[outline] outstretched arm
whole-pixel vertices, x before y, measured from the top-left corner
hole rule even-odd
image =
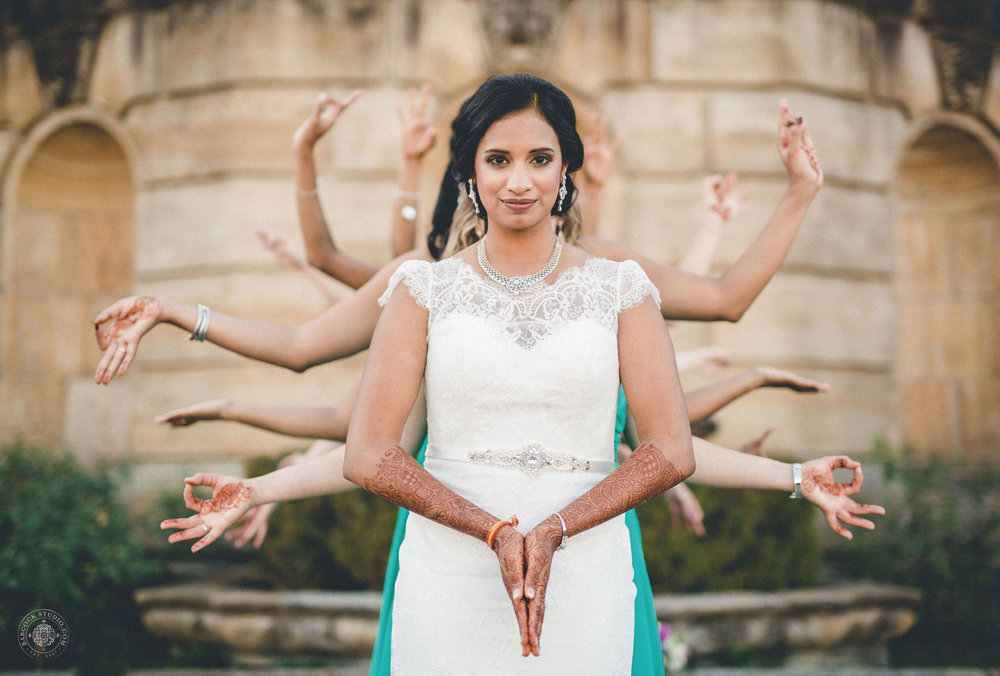
[[[686,399],[691,423],[697,422],[709,417],[734,400],[758,388],[765,387],[786,388],[796,392],[812,393],[829,391],[829,385],[818,381],[808,379],[791,372],[771,367],[758,366],[731,377],[686,393]]]
[[[227,399],[213,400],[173,410],[154,419],[158,423],[166,424],[173,428],[189,426],[198,422],[215,420],[240,423],[280,434],[307,438],[337,440],[345,440],[356,391],[355,387],[344,403],[338,406],[292,407],[261,406],[237,403]]]
[[[172,428],[189,426],[201,421],[220,420],[240,423],[282,434],[299,437],[328,440],[345,440],[359,387],[355,385],[344,401],[337,406],[321,407],[281,407],[238,404],[226,399],[215,400],[181,408],[154,418],[155,422],[167,424]],[[418,445],[426,430],[426,403],[422,389],[406,421],[401,442],[404,448],[412,450]],[[302,456],[307,459],[317,454],[315,448],[313,453],[307,453]]]
[[[885,513],[881,506],[856,503],[851,497],[859,492],[863,481],[861,464],[845,456],[828,456],[802,463],[802,493],[804,498],[816,505],[823,511],[829,526],[841,536],[850,539],[854,536],[843,524],[869,529],[874,529],[874,523],[860,515],[881,515]],[[701,439],[694,439],[694,446],[697,468],[691,478],[693,482],[720,487],[783,490],[791,493],[794,488],[792,464],[724,448]],[[848,483],[837,483],[833,477],[833,470],[841,468],[853,471],[853,480]]]
[[[823,182],[823,173],[804,122],[789,113],[786,102],[782,100],[779,112],[779,154],[789,176],[789,186],[764,230],[724,274],[717,278],[688,273],[645,257],[626,246],[588,236],[581,239],[580,245],[594,254],[614,260],[633,259],[641,265],[660,292],[662,314],[666,319],[713,320],[737,321],[760,293],[782,264],[812,201]]]
[[[226,349],[250,358],[302,372],[315,365],[355,354],[367,348],[381,311],[377,301],[386,288],[391,275],[405,259],[429,257],[426,250],[416,250],[387,264],[364,286],[345,300],[331,307],[317,318],[299,327],[290,327],[270,322],[239,318],[213,311],[204,338]],[[144,335],[159,323],[167,323],[192,332],[198,319],[198,307],[162,297],[136,296],[119,300],[103,310],[93,321],[99,348],[105,352],[95,374],[95,382],[106,385],[116,376],[124,375],[136,356],[139,343]]]
[[[318,192],[316,168],[313,152],[316,143],[330,130],[341,113],[362,93],[357,89],[340,102],[324,93],[320,95],[312,113],[296,131],[293,137],[293,145],[295,158],[296,202],[300,226],[304,239],[308,262],[315,267],[353,288],[359,288],[369,280],[376,271],[376,267],[343,253],[336,245],[324,215]]]
[[[436,138],[436,130],[427,112],[430,89],[429,85],[424,85],[418,94],[414,89],[408,90],[408,107],[397,106],[403,137],[403,154],[395,197],[391,238],[392,256],[397,256],[412,250],[415,245],[415,229],[416,209],[419,198],[419,183],[421,166],[424,156],[434,145]]]

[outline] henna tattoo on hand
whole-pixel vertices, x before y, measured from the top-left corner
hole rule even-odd
[[[106,335],[113,340],[119,340],[123,332],[127,331],[133,327],[139,319],[151,316],[155,311],[155,298],[151,296],[143,296],[137,298],[133,306],[125,316],[116,319],[111,327],[106,331]]]
[[[399,445],[393,445],[385,451],[378,462],[374,475],[363,480],[363,486],[366,490],[379,495],[411,511],[484,541],[491,527],[497,520],[470,501],[444,486]]]
[[[645,443],[633,452],[630,458],[604,479],[560,512],[566,520],[569,535],[574,535],[606,521],[669,489],[686,478],[652,443]]]
[[[252,489],[243,482],[228,483],[217,491],[210,500],[193,497],[192,509],[196,510],[201,514],[226,511],[250,500]]]

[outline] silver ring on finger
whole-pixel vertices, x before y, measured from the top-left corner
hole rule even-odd
[[[126,352],[126,347],[124,346],[120,346],[117,350],[118,353],[122,353]]]
[[[209,530],[206,524],[205,523],[201,523],[202,526],[206,535],[209,533]]]

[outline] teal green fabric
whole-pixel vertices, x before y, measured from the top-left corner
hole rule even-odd
[[[632,670],[632,676],[657,676],[665,673],[662,649],[659,638],[659,629],[654,607],[651,587],[645,564],[638,519],[634,510],[629,510],[625,518],[630,537],[636,590],[635,609],[635,625]],[[405,533],[408,510],[399,509],[384,584],[378,631],[370,666],[370,676],[389,676],[390,670],[392,616],[395,583],[398,572],[398,552]],[[620,390],[617,410],[614,446],[615,452],[624,430],[627,410],[624,393]],[[423,465],[427,444],[426,437],[416,457]]]

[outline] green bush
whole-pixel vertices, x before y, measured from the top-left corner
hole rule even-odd
[[[838,565],[851,575],[918,588],[923,593],[918,622],[908,633],[890,642],[890,655],[895,666],[948,666],[995,667],[1000,664],[1000,642],[996,642],[996,627],[1000,626],[1000,608],[995,601],[1000,597],[1000,468],[935,457],[925,462],[901,462],[883,446],[883,455],[890,456],[885,462],[885,479],[889,494],[886,502],[887,516],[880,518],[876,532],[852,542],[838,559]]]
[[[704,510],[707,534],[701,538],[694,537],[682,527],[671,528],[669,511],[663,498],[656,498],[640,506],[638,510],[645,556],[653,590],[657,593],[688,593],[706,591],[787,589],[815,585],[819,579],[822,561],[820,543],[816,525],[816,509],[804,501],[792,501],[781,491],[719,489],[698,486],[693,489]]]
[[[144,558],[142,548],[131,532],[126,511],[118,500],[116,475],[106,469],[85,473],[69,455],[57,455],[26,444],[16,443],[0,449],[0,475],[4,485],[0,495],[0,637],[7,667],[30,667],[34,663],[18,649],[17,634],[21,618],[34,609],[51,608],[65,619],[70,638],[65,654],[35,664],[49,668],[75,667],[81,675],[123,673],[127,666],[139,664],[162,647],[142,631],[139,613],[131,592],[158,571]]]
[[[367,491],[355,490],[340,494],[290,502],[281,504],[272,515],[267,539],[260,551],[255,573],[265,582],[278,588],[357,590],[381,590],[398,507]],[[273,458],[256,458],[247,463],[247,476],[256,476],[272,470],[278,462]]]

